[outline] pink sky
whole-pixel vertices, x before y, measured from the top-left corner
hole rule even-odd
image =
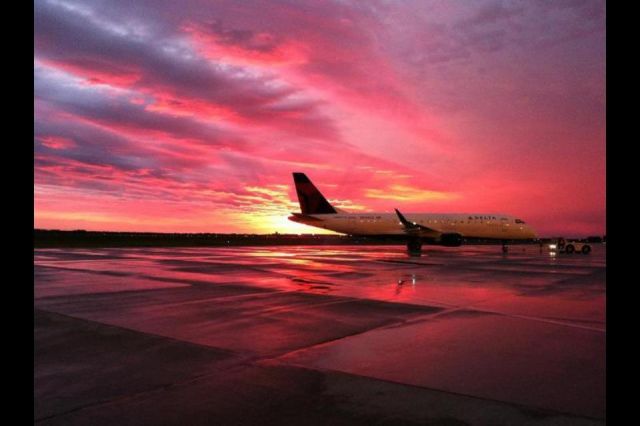
[[[35,228],[180,232],[315,232],[285,219],[291,211],[299,211],[290,172],[306,172],[331,202],[350,211],[459,212],[509,213],[523,218],[542,235],[599,235],[605,233],[605,10],[604,1],[509,2],[505,1],[210,1],[108,1],[41,0],[35,2],[34,125]]]

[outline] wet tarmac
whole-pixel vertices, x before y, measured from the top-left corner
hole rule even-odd
[[[534,246],[513,246],[505,256],[499,246],[427,247],[423,257],[408,257],[402,246],[346,246],[191,248],[36,249],[34,254],[35,330],[35,422],[41,424],[389,424],[499,425],[604,424],[605,402],[606,279],[605,246],[595,245],[591,255],[553,255]]]

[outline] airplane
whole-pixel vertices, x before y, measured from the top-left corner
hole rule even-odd
[[[536,238],[536,232],[521,219],[506,214],[466,213],[447,214],[441,213],[427,213],[403,214],[396,208],[394,213],[350,213],[332,206],[304,173],[294,172],[293,176],[301,213],[293,213],[288,219],[295,222],[348,235],[385,238],[395,238],[406,241],[409,255],[420,255],[423,243],[453,247],[475,240],[496,240],[502,243],[503,251],[508,252],[507,243],[514,240],[531,240]]]

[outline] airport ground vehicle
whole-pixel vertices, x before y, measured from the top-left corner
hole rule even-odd
[[[556,252],[570,254],[576,253],[589,254],[591,251],[591,246],[590,244],[577,241],[567,241],[560,237],[557,242],[549,245],[549,249]]]

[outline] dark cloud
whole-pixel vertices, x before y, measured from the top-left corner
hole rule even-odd
[[[131,141],[105,131],[78,123],[59,123],[40,120],[34,125],[34,138],[36,142],[34,149],[36,154],[49,155],[60,155],[57,150],[48,147],[42,142],[50,136],[66,138],[74,142],[74,146],[63,153],[65,157],[80,162],[95,165],[108,165],[124,171],[130,171],[142,168],[152,168],[157,166],[154,158],[146,155],[143,147],[134,147]]]
[[[496,1],[492,1],[484,4],[481,3],[477,10],[473,13],[471,17],[463,19],[453,26],[460,29],[466,29],[475,26],[481,26],[489,24],[494,24],[502,20],[521,15],[524,11],[524,6],[520,4],[509,4],[505,1],[500,0]]]
[[[262,53],[270,53],[276,50],[280,43],[274,36],[268,33],[252,31],[253,30],[228,29],[224,28],[224,24],[221,20],[217,20],[208,27],[212,33],[218,36],[217,41],[225,45],[233,46],[252,51],[256,51]]]
[[[97,80],[117,80],[121,74],[131,74],[131,88],[145,92],[153,96],[171,97],[196,100],[227,108],[242,117],[268,125],[289,125],[295,132],[313,128],[313,136],[321,137],[336,136],[330,122],[314,110],[313,104],[301,105],[296,115],[284,114],[277,107],[273,107],[295,93],[297,89],[281,84],[274,84],[273,77],[268,75],[252,76],[241,68],[216,63],[194,54],[179,28],[174,28],[175,34],[153,34],[153,28],[144,30],[150,33],[135,35],[135,29],[113,23],[83,17],[81,13],[42,0],[35,8],[35,41],[37,58],[70,67],[90,78],[95,74]],[[255,41],[255,37],[241,31],[228,30],[227,39],[244,37]]]
[[[231,144],[240,149],[242,141],[234,138],[218,129],[212,124],[200,122],[189,117],[178,117],[167,114],[149,111],[145,105],[131,103],[131,95],[110,93],[106,90],[101,90],[97,88],[79,87],[73,84],[65,84],[49,74],[43,68],[36,68],[34,83],[34,88],[36,99],[55,105],[56,109],[75,115],[81,118],[111,126],[133,130],[162,132],[177,138],[195,139],[206,145],[222,145]]]

